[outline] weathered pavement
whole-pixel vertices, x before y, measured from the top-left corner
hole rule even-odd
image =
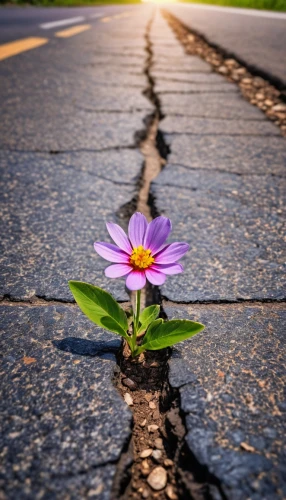
[[[1,239],[1,295],[4,300],[1,306],[1,354],[3,358],[1,370],[2,464],[0,483],[4,498],[92,498],[109,499],[118,461],[131,432],[131,413],[112,383],[120,339],[93,326],[73,305],[67,279],[79,279],[95,283],[108,289],[122,302],[130,299],[124,288],[124,282],[106,280],[103,273],[104,263],[93,251],[93,241],[106,239],[105,221],[117,218],[124,226],[126,211],[123,207],[135,197],[144,159],[138,149],[139,140],[146,131],[145,119],[153,112],[153,106],[142,93],[148,84],[144,71],[147,56],[145,35],[151,12],[149,8],[127,13],[124,7],[124,17],[98,23],[89,30],[69,39],[57,39],[49,32],[49,44],[1,62],[1,128],[0,149],[2,180]]]
[[[180,3],[168,6],[168,10],[176,16],[185,24],[202,35],[212,43],[220,47],[228,54],[232,54],[247,65],[253,67],[263,75],[272,77],[286,93],[286,67],[283,63],[286,46],[286,13],[254,10],[250,9],[228,8],[212,5],[207,5],[188,3]]]
[[[286,153],[285,140],[260,111],[243,100],[236,89],[198,58],[187,56],[158,11],[149,31],[152,7],[131,7],[125,17],[110,19],[73,38],[64,41],[51,37],[47,45],[1,62],[1,121],[0,152],[3,187],[1,216],[1,266],[2,366],[2,457],[5,468],[0,478],[4,498],[112,498],[118,460],[131,435],[131,414],[111,383],[120,341],[83,318],[74,305],[67,286],[67,279],[85,280],[109,289],[121,303],[129,300],[122,280],[108,281],[103,276],[104,263],[94,255],[92,242],[106,238],[105,221],[113,218],[124,226],[136,200],[144,159],[139,151],[139,140],[146,134],[148,117],[156,111],[155,104],[142,94],[155,80],[154,91],[164,117],[159,126],[165,144],[171,149],[164,169],[151,186],[153,212],[171,217],[173,224],[172,240],[188,240],[192,248],[185,260],[185,274],[169,279],[160,291],[168,318],[175,316],[199,319],[208,326],[202,334],[174,349],[170,361],[169,383],[174,392],[179,391],[181,411],[186,427],[185,450],[189,462],[177,466],[187,493],[192,490],[188,467],[197,482],[207,483],[213,499],[283,498],[283,440],[283,366],[283,333],[285,329],[285,276],[283,252],[283,204]],[[145,36],[148,31],[151,43],[152,57],[150,65]],[[144,73],[147,60],[151,81]]]
[[[182,343],[174,349],[170,361],[169,384],[180,391],[181,409],[185,417],[187,448],[191,453],[185,467],[197,474],[197,480],[209,482],[212,497],[238,499],[282,498],[286,493],[282,475],[285,458],[284,440],[285,404],[283,400],[283,367],[285,320],[285,305],[278,302],[285,299],[285,255],[283,251],[283,200],[285,196],[285,175],[286,153],[285,141],[260,111],[243,100],[237,90],[217,75],[211,74],[211,67],[196,57],[185,55],[164,21],[157,17],[152,27],[154,62],[152,70],[164,117],[160,124],[164,139],[170,148],[166,166],[153,183],[151,189],[157,212],[172,218],[174,242],[189,239],[191,247],[184,261],[185,273],[169,279],[161,289],[164,310],[169,317],[193,318],[204,323],[207,329],[191,341]],[[191,478],[182,474],[187,489],[191,490]]]

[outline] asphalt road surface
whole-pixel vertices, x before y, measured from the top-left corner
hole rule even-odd
[[[124,469],[133,461],[125,447],[132,437],[132,413],[113,385],[120,338],[91,323],[74,304],[67,282],[71,279],[86,281],[108,290],[121,303],[131,300],[123,279],[108,280],[103,271],[108,264],[95,254],[92,243],[109,239],[105,223],[112,220],[126,229],[150,163],[163,168],[152,182],[148,193],[152,212],[171,218],[173,227],[170,241],[188,241],[191,248],[182,261],[184,273],[168,277],[160,289],[165,315],[203,321],[206,331],[172,349],[168,364],[169,397],[177,394],[183,421],[170,411],[166,433],[172,429],[172,447],[166,446],[180,476],[180,500],[202,491],[219,500],[285,499],[283,414],[286,408],[282,398],[285,361],[285,268],[283,220],[284,215],[286,147],[279,129],[262,111],[245,100],[236,85],[214,72],[212,66],[197,56],[188,56],[165,19],[151,4],[80,9],[1,9],[0,52],[0,183],[0,298],[1,332],[0,399],[1,499],[62,498],[120,498],[128,476]],[[162,426],[159,404],[154,412],[149,405],[144,432],[149,447],[166,434],[161,427],[149,435],[148,425]],[[174,434],[185,425],[182,457],[173,450]],[[160,141],[156,142],[153,127],[149,135],[149,121],[161,111],[164,116],[159,122]],[[149,499],[155,496],[142,476],[128,487],[147,490]],[[169,8],[186,20],[192,9],[180,5]],[[167,466],[162,456],[158,463],[148,456],[148,467]],[[153,398],[156,391],[152,374],[147,388]],[[151,376],[153,363],[141,365]],[[280,49],[271,54],[271,59],[280,58]],[[238,26],[245,18],[234,14]],[[267,24],[281,22],[274,19],[262,19]],[[151,142],[140,147],[146,135]],[[150,155],[147,168],[144,156]],[[259,23],[254,16],[248,22]],[[159,159],[168,150],[167,159]]]
[[[199,33],[205,36],[207,40],[226,50],[229,54],[233,54],[242,61],[279,80],[281,85],[286,89],[286,13],[279,13],[247,9],[227,8],[209,5],[191,4],[180,4],[168,5],[167,9],[175,15],[185,24]]]
[[[228,8],[209,5],[191,4],[183,4],[177,3],[173,5],[166,4],[165,7],[191,28],[204,35],[210,42],[214,43],[243,61],[253,67],[277,80],[281,87],[286,87],[286,13],[280,13],[247,9]],[[24,8],[0,8],[0,44],[27,36],[38,36],[52,32],[60,26],[52,23],[59,21],[63,22],[62,26],[66,26],[86,22],[94,24],[106,13],[111,15],[126,9],[126,6],[102,6],[94,8],[90,7],[78,8]],[[127,9],[135,8],[131,5]]]
[[[104,16],[106,11],[110,16],[117,12],[126,11],[127,7],[117,6],[107,6],[109,7],[87,8],[89,7],[79,8],[42,8],[38,7],[18,8],[5,7],[0,9],[0,43],[3,43],[27,36],[44,36],[54,32],[62,28],[88,22],[93,24],[97,23],[100,18]]]

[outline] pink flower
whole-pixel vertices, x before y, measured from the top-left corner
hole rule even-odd
[[[113,264],[105,269],[105,275],[110,278],[118,278],[126,275],[126,286],[131,290],[138,290],[143,288],[146,283],[146,278],[152,285],[162,285],[165,281],[167,275],[173,275],[183,272],[183,267],[177,262],[188,250],[190,246],[186,243],[177,242],[164,245],[171,231],[171,222],[168,218],[161,216],[154,219],[148,224],[147,220],[143,214],[136,212],[131,218],[129,222],[128,233],[128,237],[121,227],[114,223],[110,222],[106,224],[109,233],[116,245],[104,242],[98,242],[94,243],[94,247],[97,253],[102,257]]]

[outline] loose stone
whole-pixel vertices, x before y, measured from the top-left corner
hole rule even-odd
[[[272,109],[277,112],[286,112],[286,104],[276,104]]]
[[[147,393],[144,397],[148,402],[152,401],[150,400],[153,399],[153,394]]]
[[[224,74],[224,75],[228,73],[228,69],[224,66],[220,66],[218,69],[219,73]]]
[[[146,458],[150,456],[152,454],[153,450],[151,448],[143,450],[140,454],[140,458]]]
[[[156,438],[154,444],[155,442],[155,446],[158,450],[162,450],[164,449],[163,440],[160,438]]]
[[[240,447],[246,451],[253,452],[253,453],[256,452],[256,449],[252,446],[247,443],[243,442],[241,442],[240,445]]]
[[[161,490],[166,487],[167,481],[167,474],[166,470],[162,467],[158,466],[150,473],[147,479],[147,483],[151,486],[153,490],[157,491]]]
[[[152,424],[148,426],[148,432],[153,433],[159,428],[158,425]]]
[[[150,471],[150,467],[147,460],[146,459],[142,461],[141,468],[142,475],[146,476],[148,475]]]
[[[173,466],[173,462],[172,460],[167,458],[167,459],[164,460],[164,463],[165,467],[169,467]]]
[[[129,378],[125,378],[122,380],[122,384],[127,387],[131,390],[133,391],[136,390],[137,386],[137,385],[134,381]]]
[[[129,393],[125,393],[124,398],[124,399],[128,406],[133,406],[133,400],[130,394]]]
[[[145,418],[139,425],[143,428],[144,427],[145,427],[147,421]]]
[[[156,361],[152,362],[150,366],[153,367],[158,367],[159,365],[160,364]]]
[[[156,404],[152,401],[150,401],[149,404],[149,408],[152,409],[156,409]]]
[[[149,495],[149,491],[146,489],[144,489],[142,493],[142,498],[146,499],[146,497],[147,499]]]
[[[167,496],[169,500],[177,500],[177,496],[174,491],[172,486],[170,485],[168,485],[166,489],[166,496]]]
[[[159,461],[161,459],[162,455],[162,451],[157,449],[152,452],[152,457],[157,461]]]

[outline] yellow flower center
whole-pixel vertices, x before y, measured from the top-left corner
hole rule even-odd
[[[133,267],[134,269],[139,270],[149,268],[155,260],[151,255],[151,250],[145,250],[141,245],[135,248],[134,248],[132,253],[130,257],[130,263]]]

